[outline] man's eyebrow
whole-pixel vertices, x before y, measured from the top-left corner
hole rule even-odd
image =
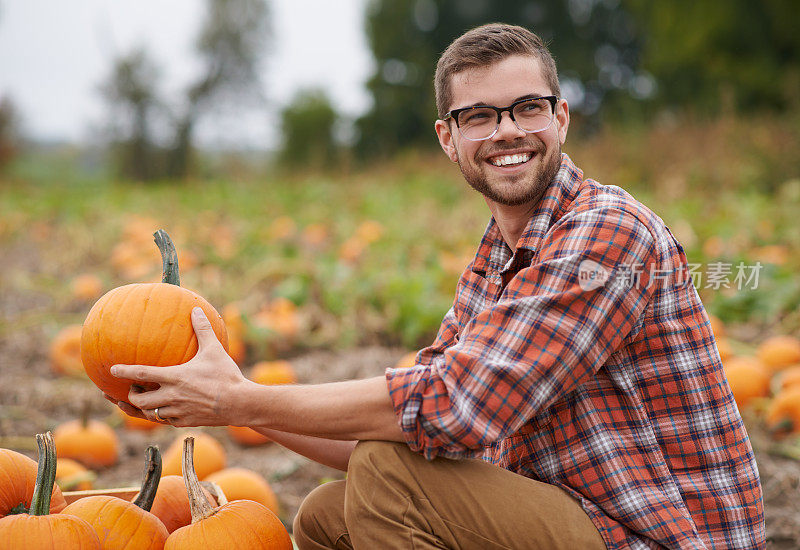
[[[514,103],[522,100],[541,97],[545,97],[550,94],[535,93],[531,93],[518,97],[511,102]],[[477,102],[460,108],[461,109],[467,109],[477,107],[483,107],[491,105],[485,102]]]

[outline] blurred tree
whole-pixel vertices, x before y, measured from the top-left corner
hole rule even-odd
[[[734,109],[748,111],[756,111],[766,106],[781,109],[797,105],[800,94],[800,10],[797,0],[764,0],[757,2],[738,0],[719,2],[715,0],[677,0],[670,2],[654,2],[647,0],[626,0],[626,6],[648,32],[644,36],[643,66],[657,78],[659,85],[657,100],[659,104],[674,106],[688,106],[712,112]]]
[[[337,121],[337,114],[327,96],[323,91],[315,89],[300,92],[281,114],[281,125],[283,141],[279,156],[280,163],[292,167],[301,166],[315,168],[323,168],[329,166],[337,160],[337,148],[334,135],[334,127]]]
[[[19,133],[20,119],[17,109],[11,99],[7,96],[3,96],[0,100],[0,171],[2,171],[16,156],[19,151],[21,137]]]
[[[203,68],[200,77],[188,89],[182,113],[177,120],[174,144],[170,151],[169,166],[170,175],[180,177],[188,173],[191,162],[193,132],[199,117],[226,101],[261,100],[260,66],[269,34],[268,8],[264,0],[209,0],[207,15],[196,44]]]
[[[365,31],[376,62],[376,71],[366,84],[375,102],[370,111],[357,121],[359,153],[366,155],[389,153],[405,146],[434,146],[436,142],[432,128],[436,113],[432,81],[437,59],[452,40],[470,28],[497,21],[521,25],[537,33],[548,44],[559,65],[563,93],[568,94],[575,113],[595,116],[601,102],[609,103],[631,95],[632,83],[649,77],[637,73],[639,42],[635,21],[619,2],[602,0],[510,0],[495,3],[485,0],[373,0],[368,6]]]
[[[122,176],[144,181],[154,179],[162,174],[158,168],[157,151],[153,134],[153,120],[155,111],[159,105],[156,90],[156,82],[159,74],[143,48],[139,48],[117,59],[107,80],[100,89],[110,108],[110,128],[114,153],[118,172]]]

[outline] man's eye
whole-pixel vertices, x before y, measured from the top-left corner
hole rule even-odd
[[[465,123],[475,123],[482,122],[491,117],[488,111],[470,111],[462,114],[462,121]]]

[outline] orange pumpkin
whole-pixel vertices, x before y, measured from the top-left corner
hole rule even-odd
[[[134,417],[127,414],[119,408],[115,408],[115,414],[121,418],[126,429],[134,431],[142,431],[149,432],[164,427],[163,425],[149,420],[145,418]]]
[[[9,515],[25,513],[30,509],[37,476],[37,462],[28,457],[15,451],[7,449],[0,449],[0,518]],[[54,514],[59,512],[67,505],[59,487],[53,486],[50,502],[50,513]]]
[[[750,357],[733,357],[724,363],[724,370],[738,407],[743,410],[754,398],[767,396],[769,391],[770,377],[768,372],[756,358]]]
[[[57,461],[56,482],[58,486],[64,491],[83,490],[89,490],[93,488],[93,482],[96,477],[95,474],[76,461],[68,458],[62,458]]]
[[[226,468],[208,476],[205,480],[216,484],[220,487],[229,501],[242,500],[251,500],[264,505],[277,515],[279,511],[278,501],[268,482],[259,473],[243,468]]]
[[[394,368],[408,368],[413,367],[416,363],[416,357],[419,352],[413,351],[409,352],[399,359],[394,366]]]
[[[785,335],[780,335],[771,337],[762,342],[757,351],[758,357],[771,372],[774,373],[787,367],[800,362],[800,340],[791,336]]]
[[[82,325],[69,325],[60,330],[52,341],[49,350],[49,356],[51,368],[58,375],[86,376],[81,359],[81,341]]]
[[[245,446],[256,446],[271,442],[270,438],[246,426],[228,426],[227,429],[229,436],[238,443]]]
[[[72,280],[71,287],[73,297],[83,302],[88,302],[92,300],[96,300],[103,292],[103,284],[100,278],[93,274],[86,273],[77,276]]]
[[[721,320],[717,317],[709,314],[708,315],[712,330],[713,333],[716,338],[721,338],[726,336],[727,331],[724,325]]]
[[[222,316],[227,330],[228,340],[228,352],[230,356],[237,364],[241,365],[246,358],[245,327],[241,312],[237,304],[231,303],[222,308]]]
[[[800,386],[800,364],[785,368],[777,374],[776,374],[773,380],[776,385],[775,387],[774,394],[793,386]]]
[[[119,441],[114,431],[106,423],[85,418],[69,421],[60,425],[55,429],[54,434],[59,458],[71,458],[90,468],[98,468],[110,466],[116,463],[118,456]]]
[[[144,478],[140,493],[132,503],[119,498],[105,495],[88,496],[77,500],[67,506],[62,513],[82,518],[90,524],[97,534],[103,547],[124,550],[162,550],[169,533],[161,520],[150,512],[159,482],[161,470],[161,459],[157,447],[149,446],[146,451],[146,461]]]
[[[800,387],[794,386],[786,389],[778,393],[772,400],[767,408],[766,417],[766,421],[768,428],[775,436],[779,437],[787,435],[800,433]]]
[[[197,475],[203,478],[226,467],[227,458],[226,453],[221,443],[207,433],[197,431],[186,434],[194,438],[195,442],[194,447],[195,451],[194,462],[196,466]],[[172,443],[163,456],[164,461],[162,475],[180,475],[182,470],[183,437],[179,437]]]
[[[185,484],[182,476],[174,475],[168,475],[161,478],[150,512],[160,519],[170,534],[177,529],[191,523],[191,512]],[[211,493],[206,492],[208,498],[213,499]],[[139,498],[137,494],[133,499]]]
[[[51,513],[51,497],[53,493],[56,473],[56,455],[52,435],[49,433],[36,435],[39,451],[39,462],[34,490],[29,513],[21,513],[0,518],[0,539],[4,548],[33,548],[46,550],[77,549],[101,549],[100,543],[92,527],[85,520],[63,513]]]
[[[252,368],[250,375],[250,379],[255,382],[264,385],[292,384],[297,382],[297,378],[293,368],[289,362],[284,360],[279,360],[275,361],[262,361],[255,364]]]
[[[198,347],[190,317],[193,307],[200,306],[209,320],[217,337],[227,351],[227,336],[223,320],[214,308],[203,298],[190,290],[180,287],[177,257],[174,246],[165,232],[158,230],[155,239],[162,254],[164,273],[162,283],[139,283],[118,287],[105,294],[91,309],[84,324],[81,343],[81,355],[86,372],[91,380],[103,391],[117,400],[127,401],[130,388],[135,381],[115,378],[108,371],[114,364],[140,364],[162,366],[182,364],[194,356]]]
[[[188,436],[184,442],[183,461],[183,471],[192,513],[192,524],[174,531],[167,540],[165,550],[194,550],[198,548],[209,550],[236,548],[283,550],[292,550],[293,546],[290,536],[277,516],[266,507],[259,503],[247,500],[239,500],[230,502],[214,508],[205,496],[200,485],[192,463],[194,439]]]

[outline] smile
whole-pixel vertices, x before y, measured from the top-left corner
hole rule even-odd
[[[509,166],[522,164],[530,160],[533,154],[526,152],[526,153],[498,156],[488,159],[488,162],[495,166],[501,167],[502,166]]]

